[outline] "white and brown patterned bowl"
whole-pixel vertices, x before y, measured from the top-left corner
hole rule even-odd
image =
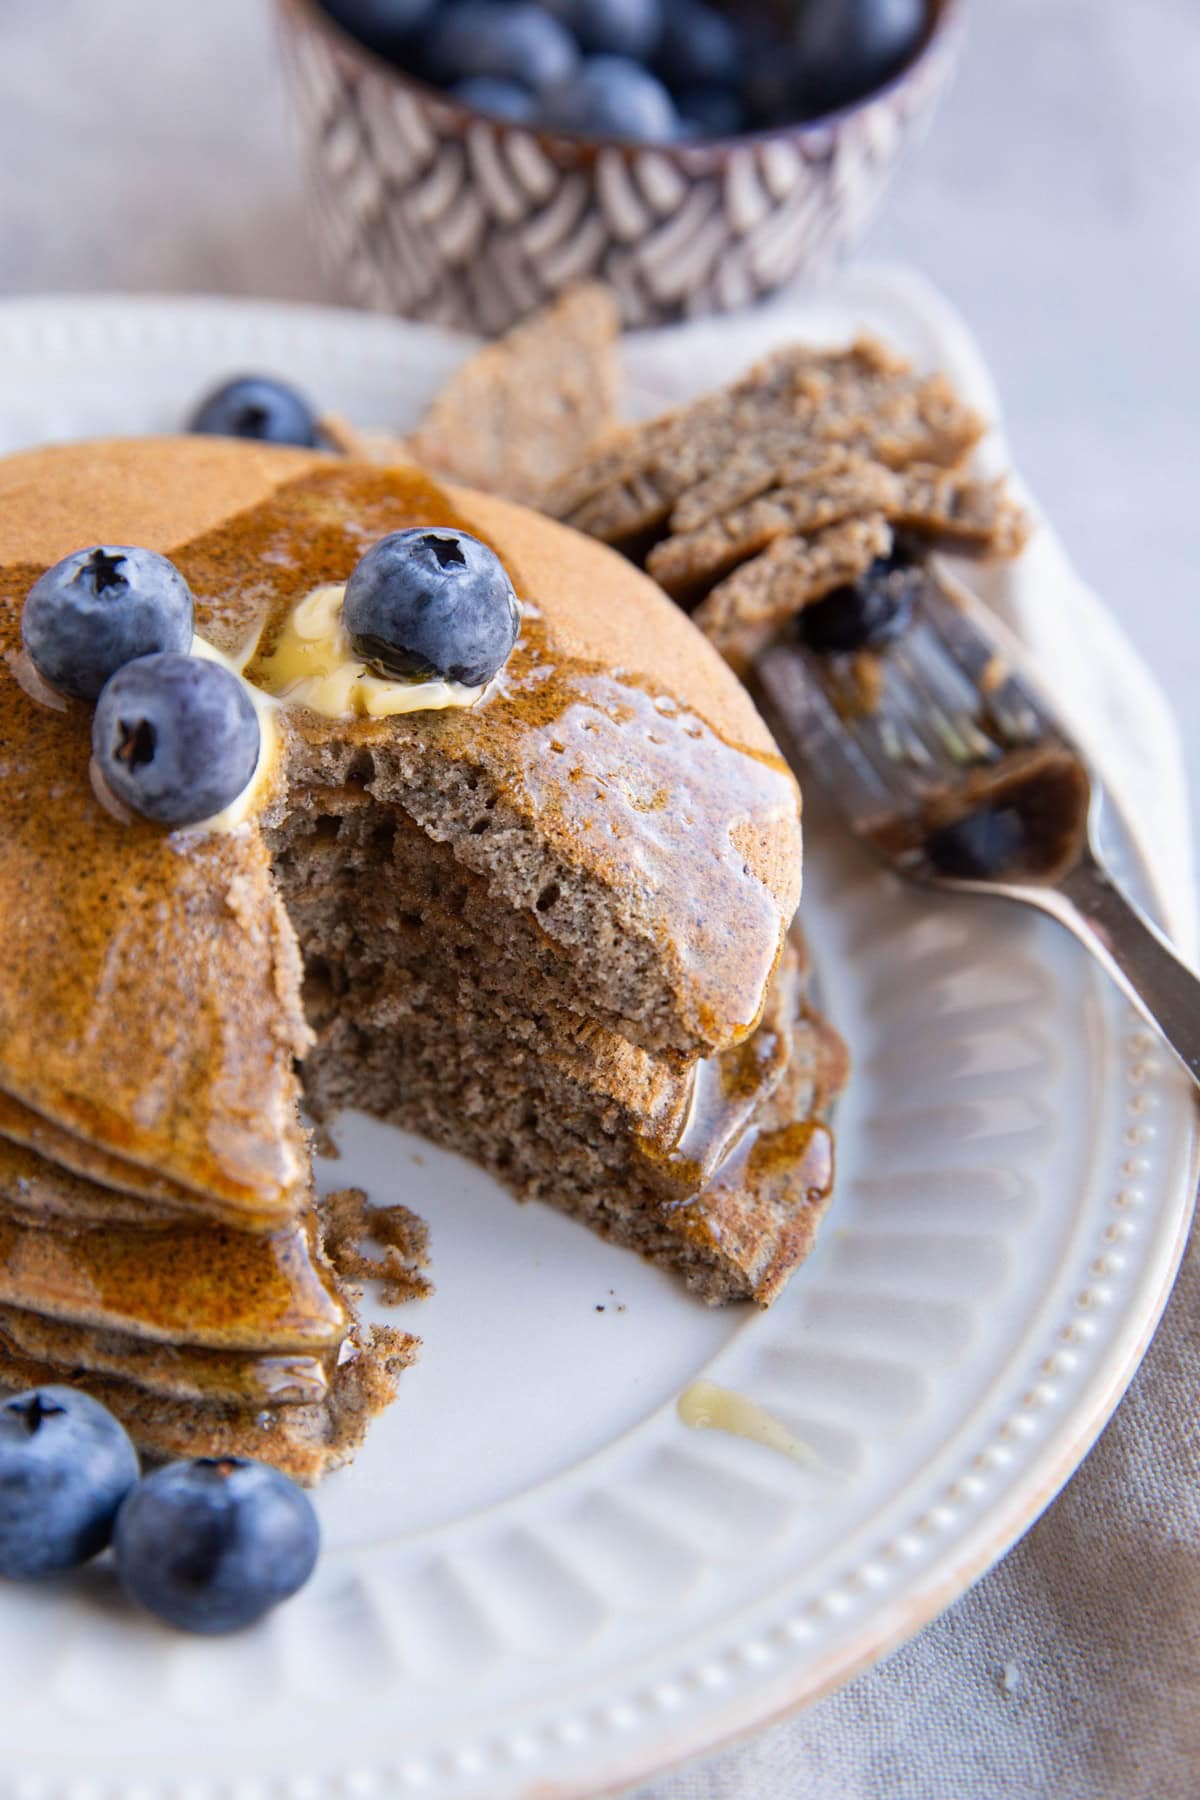
[[[584,139],[479,114],[399,71],[351,39],[311,0],[278,0],[287,65],[310,151],[311,197],[323,254],[351,300],[370,308],[497,334],[576,279],[599,276],[617,291],[626,325],[643,326],[742,307],[845,254],[860,237],[905,144],[926,121],[953,65],[960,33],[960,0],[930,0],[930,27],[916,57],[881,90],[827,118],[728,140],[647,145]]]

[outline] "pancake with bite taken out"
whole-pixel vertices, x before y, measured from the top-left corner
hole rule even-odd
[[[651,582],[611,551],[518,506],[392,470],[230,440],[111,441],[32,452],[0,461],[0,916],[0,1302],[0,1378],[19,1384],[43,1367],[78,1379],[121,1412],[146,1447],[235,1453],[253,1435],[245,1402],[264,1383],[237,1359],[297,1356],[318,1341],[323,1362],[262,1406],[258,1453],[313,1478],[349,1455],[412,1345],[355,1326],[353,1296],[323,1253],[301,1099],[321,1118],[353,1104],[466,1152],[522,1197],[538,1197],[676,1271],[705,1300],[771,1300],[806,1249],[832,1183],[831,1147],[822,1116],[844,1072],[839,1044],[806,999],[807,968],[790,930],[800,887],[799,793],[749,698],[713,649]],[[198,632],[258,687],[279,687],[299,603],[347,577],[373,542],[405,526],[457,527],[492,545],[523,607],[517,646],[476,704],[382,716],[331,716],[278,694],[271,765],[240,826],[176,831],[108,811],[88,780],[91,708],[37,698],[21,665],[20,613],[26,591],[49,564],[91,542],[138,544],[169,555],[193,589]],[[221,1260],[244,1255],[243,1283],[283,1241],[307,1245],[313,1273],[295,1318],[221,1335]],[[79,1271],[97,1231],[124,1257],[122,1306],[97,1307]],[[152,1318],[162,1347],[236,1362],[156,1367],[144,1349]]]

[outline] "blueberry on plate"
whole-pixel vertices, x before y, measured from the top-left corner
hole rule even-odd
[[[877,559],[858,581],[839,588],[803,609],[797,620],[797,633],[810,648],[823,653],[849,652],[880,646],[898,637],[906,628],[925,579],[923,569],[891,557]]]
[[[548,7],[572,33],[583,50],[590,54],[615,54],[645,61],[652,56],[661,32],[663,19],[662,0],[547,0]]]
[[[272,1467],[240,1458],[195,1460],[165,1466],[137,1484],[121,1507],[113,1540],[118,1577],[129,1596],[160,1619],[183,1630],[206,1635],[225,1634],[250,1625],[302,1588],[315,1567],[320,1543],[319,1524],[310,1499],[291,1479]]]
[[[633,141],[662,142],[678,135],[680,122],[671,97],[660,81],[648,70],[628,59],[614,56],[597,56],[586,59],[573,76],[546,95],[546,118],[556,127],[589,136],[612,137]]]
[[[12,1397],[0,1405],[0,1576],[18,1580],[49,1575],[86,1563],[109,1544],[118,1508],[138,1479],[138,1460],[130,1440],[117,1420],[92,1397],[65,1386],[46,1386]]]
[[[345,590],[343,618],[356,654],[382,677],[412,680],[441,678],[475,688],[490,680],[505,662],[519,634],[520,609],[506,571],[492,550],[469,534],[446,527],[406,529],[386,536],[369,550],[352,573]]]
[[[701,0],[665,0],[663,22],[655,63],[658,72],[674,92],[712,84],[723,86],[736,84],[740,74],[742,47],[738,30],[730,17]]]
[[[578,61],[578,48],[566,28],[542,7],[525,0],[509,5],[497,5],[491,0],[454,0],[435,17],[424,46],[424,62],[432,79],[451,85],[472,77],[487,76],[516,81],[538,93],[566,79]]]
[[[512,122],[528,122],[534,118],[537,108],[537,101],[532,91],[519,82],[501,77],[480,75],[456,83],[450,90],[452,97],[475,110]]]
[[[799,94],[806,114],[815,114],[843,106],[871,92],[899,70],[920,45],[928,14],[928,0],[808,0],[797,12],[792,38],[792,51]]]
[[[268,377],[250,375],[231,378],[205,396],[187,423],[189,432],[313,448],[319,443],[319,427],[314,412],[305,397],[287,383]]]
[[[420,29],[426,25],[435,8],[436,0],[321,0],[323,9],[331,19],[361,43],[388,58],[403,58]]]
[[[1016,807],[983,807],[933,834],[925,842],[926,855],[939,873],[953,878],[982,880],[999,876],[1012,869],[1026,847],[1025,823]]]
[[[76,698],[93,701],[114,671],[130,660],[157,651],[187,651],[192,643],[194,624],[193,597],[183,576],[168,559],[149,550],[129,546],[97,545],[73,553],[46,571],[29,590],[21,619],[24,645],[39,674],[53,687]]]
[[[168,653],[143,657],[118,669],[101,693],[93,720],[93,753],[101,775],[118,799],[146,818],[171,827],[194,825],[224,810],[244,791],[256,770],[261,736],[258,715],[242,680],[211,660]]]

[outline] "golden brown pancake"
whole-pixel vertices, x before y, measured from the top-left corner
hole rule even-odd
[[[22,1389],[63,1381],[86,1389],[121,1420],[137,1445],[152,1455],[171,1458],[239,1456],[270,1463],[308,1485],[349,1461],[360,1447],[372,1418],[394,1397],[396,1377],[414,1360],[418,1341],[405,1333],[391,1333],[387,1345],[340,1362],[333,1376],[328,1399],[319,1403],[280,1405],[255,1410],[238,1403],[197,1404],[195,1400],[171,1398],[116,1376],[67,1369],[57,1362],[23,1352],[0,1328],[0,1388]]]
[[[29,1309],[0,1305],[0,1337],[22,1354],[54,1365],[69,1374],[95,1374],[116,1377],[147,1392],[171,1399],[256,1409],[287,1404],[321,1404],[329,1393],[333,1358],[298,1352],[243,1353],[163,1343],[43,1316]]]
[[[46,1228],[0,1216],[0,1303],[27,1307],[44,1316],[103,1327],[167,1343],[261,1351],[299,1351],[335,1347],[346,1333],[347,1317],[329,1276],[319,1267],[304,1228],[291,1227],[270,1235],[243,1233],[211,1221],[146,1230],[117,1225]]]
[[[771,1298],[805,1250],[832,1180],[828,1136],[817,1118],[838,1079],[835,1043],[807,1010],[797,958],[785,946],[801,883],[797,788],[747,695],[709,645],[652,583],[612,552],[508,502],[434,484],[415,470],[371,468],[306,453],[193,437],[66,446],[0,462],[0,916],[0,1379],[76,1378],[118,1410],[145,1445],[171,1453],[252,1451],[310,1478],[349,1454],[415,1346],[407,1337],[353,1332],[351,1306],[318,1252],[300,1082],[318,1115],[353,1103],[466,1151],[523,1197],[540,1197],[673,1268],[707,1299]],[[193,587],[199,632],[260,676],[291,608],[320,584],[344,581],[371,542],[408,524],[459,524],[494,545],[523,600],[522,634],[508,663],[474,708],[343,721],[284,704],[278,761],[256,813],[233,833],[169,832],[102,807],[88,779],[91,709],[46,706],[21,675],[20,612],[27,589],[46,565],[91,542],[135,543],[170,554]]]
[[[603,972],[589,969],[589,991],[627,1032],[689,1052],[719,1049],[753,1028],[799,892],[799,831],[795,788],[744,691],[676,609],[619,558],[536,516],[490,498],[444,493],[410,472],[368,471],[294,453],[190,438],[61,448],[0,462],[0,657],[17,654],[22,597],[44,564],[88,540],[135,541],[171,552],[194,586],[200,630],[228,649],[261,625],[266,646],[286,609],[319,582],[345,578],[369,542],[404,523],[460,520],[496,543],[528,600],[527,627],[496,692],[474,709],[385,720],[297,719],[293,760],[338,746],[441,763],[441,787],[475,784],[539,853],[536,893],[528,869],[490,871],[498,902],[520,906],[569,980],[582,929],[624,935],[637,952],[605,996]],[[51,710],[29,698],[9,673],[0,710],[0,747],[10,774],[0,794],[0,906],[10,923],[0,967],[0,1089],[62,1130],[260,1224],[293,1212],[306,1178],[292,1128],[296,1091],[292,1063],[306,1046],[294,936],[271,888],[269,856],[257,832],[177,839],[146,823],[118,824],[77,776],[88,756],[89,709]],[[599,729],[603,755],[621,754],[633,779],[615,820],[604,819],[579,732]],[[556,881],[579,890],[584,926],[534,910]],[[440,829],[437,785],[413,799],[427,832]],[[634,1018],[633,999],[646,993],[652,1003]]]
[[[124,1164],[50,1126],[0,1094],[0,1213],[31,1224],[129,1224],[144,1229],[196,1219],[192,1196],[182,1207],[148,1195],[150,1173]],[[90,1166],[100,1165],[104,1179],[92,1175]]]

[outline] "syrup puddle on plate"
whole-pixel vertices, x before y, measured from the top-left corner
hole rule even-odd
[[[690,1384],[679,1397],[676,1410],[682,1422],[690,1428],[719,1430],[760,1444],[805,1467],[827,1474],[837,1473],[814,1451],[756,1403],[732,1390],[702,1379]]]

